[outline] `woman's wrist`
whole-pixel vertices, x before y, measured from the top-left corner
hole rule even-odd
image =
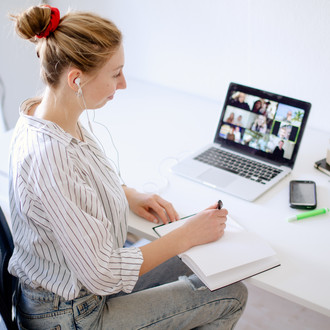
[[[171,241],[176,245],[177,253],[175,254],[179,254],[184,252],[191,248],[192,246],[191,242],[189,238],[189,234],[188,236],[184,227],[186,226],[182,226],[173,231],[168,235],[171,235],[172,233]]]

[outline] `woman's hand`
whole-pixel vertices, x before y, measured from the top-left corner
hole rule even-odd
[[[217,203],[207,209],[199,213],[194,216],[182,226],[188,243],[188,248],[193,246],[207,243],[212,242],[222,237],[224,233],[226,225],[228,211],[225,209],[217,210]]]
[[[223,236],[226,225],[227,215],[228,213],[226,209],[217,210],[218,204],[214,204],[214,205],[192,217],[183,225],[158,239],[151,242],[145,245],[140,248],[142,252],[144,260],[140,270],[140,275],[144,274],[170,258],[183,252],[194,246],[203,244],[215,241]]]
[[[130,188],[123,186],[128,202],[130,207],[133,212],[149,221],[156,223],[159,223],[159,218],[163,223],[167,223],[170,221],[175,221],[179,219],[179,215],[174,208],[171,203],[163,199],[159,195],[153,194],[149,194],[141,193],[132,188]]]

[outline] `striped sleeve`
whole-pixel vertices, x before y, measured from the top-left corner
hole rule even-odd
[[[114,225],[118,219],[110,219],[111,213],[106,211],[105,200],[111,205],[107,205],[113,212],[114,216],[118,216],[118,210],[124,205],[116,205],[117,196],[108,196],[96,183],[92,185],[88,177],[84,179],[71,160],[70,155],[63,145],[53,140],[42,142],[34,151],[37,162],[34,172],[36,186],[34,188],[38,201],[38,207],[42,206],[43,211],[67,264],[78,280],[90,291],[96,294],[105,295],[122,291],[131,292],[137,280],[143,259],[141,251],[137,248],[119,248],[115,242],[116,238]],[[30,214],[31,219],[37,214]],[[32,206],[29,210],[36,210]]]

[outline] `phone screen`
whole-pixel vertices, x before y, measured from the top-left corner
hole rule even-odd
[[[302,208],[315,208],[316,206],[316,187],[314,182],[312,181],[291,181],[290,184],[290,203],[291,207]]]

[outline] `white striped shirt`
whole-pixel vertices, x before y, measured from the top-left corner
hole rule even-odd
[[[9,271],[23,282],[35,288],[41,287],[57,294],[68,300],[75,298],[83,286],[91,292],[101,295],[113,294],[120,291],[131,292],[137,280],[143,259],[141,251],[137,248],[123,248],[127,233],[128,202],[118,178],[105,156],[89,133],[81,126],[85,142],[77,140],[53,122],[32,117],[22,113],[16,126],[11,149],[10,166],[10,199],[14,241],[15,245],[14,252],[9,264]]]

